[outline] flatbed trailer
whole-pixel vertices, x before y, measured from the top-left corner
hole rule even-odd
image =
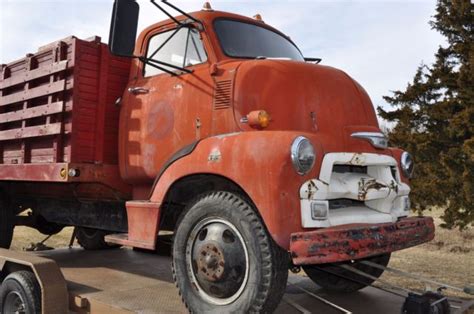
[[[3,271],[8,263],[18,263],[32,268],[41,282],[43,289],[43,313],[112,313],[188,313],[173,282],[170,256],[165,252],[156,253],[123,248],[114,250],[87,251],[74,247],[40,252],[17,252],[0,249],[0,265]],[[387,293],[373,287],[368,287],[352,296],[324,292],[305,276],[291,274],[289,278],[285,294],[275,313],[330,313],[373,313],[398,314],[405,300],[395,294]],[[458,300],[452,304],[451,313],[463,313],[474,301]]]

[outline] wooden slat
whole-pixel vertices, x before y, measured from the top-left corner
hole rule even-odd
[[[45,125],[26,127],[25,128],[0,131],[0,141],[10,140],[17,139],[21,139],[33,137],[45,136],[49,135],[60,134],[61,130],[61,122],[57,123]]]
[[[65,79],[46,85],[41,86],[17,93],[11,95],[7,95],[0,98],[0,106],[6,105],[39,97],[44,96],[65,90]]]
[[[62,71],[66,69],[69,61],[65,60],[60,62],[54,63],[53,64],[29,71],[27,71],[16,76],[5,79],[0,82],[0,89],[2,89],[32,80],[38,78],[42,77]]]
[[[30,108],[2,114],[0,114],[0,124],[10,122],[16,121],[49,115],[62,112],[63,110],[63,101],[59,101],[48,105],[44,105]]]
[[[22,154],[21,158],[24,164],[25,163],[29,163],[30,161],[29,157],[30,157],[27,141],[27,139],[21,139],[21,154]],[[33,62],[33,55],[28,53],[27,58],[25,64],[27,72],[27,73],[32,70]],[[30,83],[29,81],[24,84],[24,91],[27,92],[30,88],[31,81]],[[23,101],[23,110],[27,110],[29,102],[30,101],[27,100]],[[21,127],[23,130],[26,126],[26,120],[22,120],[21,123]]]

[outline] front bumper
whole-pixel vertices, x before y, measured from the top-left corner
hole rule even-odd
[[[400,219],[398,222],[393,223],[371,224],[357,224],[345,225],[305,232],[294,233],[291,235],[290,250],[294,265],[306,265],[338,262],[362,258],[391,252],[415,246],[434,239],[434,232],[435,228],[431,217],[412,217]]]

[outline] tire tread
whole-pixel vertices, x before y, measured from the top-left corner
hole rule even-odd
[[[240,211],[243,217],[247,218],[253,230],[261,248],[262,258],[261,263],[263,267],[262,272],[264,277],[260,285],[264,288],[259,290],[255,299],[248,311],[251,313],[270,313],[274,311],[278,305],[284,293],[286,286],[288,274],[288,253],[276,245],[271,237],[269,237],[268,233],[260,218],[253,207],[240,197],[230,192],[219,191],[208,193],[200,196],[188,205],[182,214],[177,224],[177,228],[186,214],[195,204],[206,201],[220,201],[224,200],[236,205],[236,210]],[[184,299],[183,294],[179,285],[173,258],[172,265],[172,272],[174,281],[184,304],[191,313],[192,310]],[[277,274],[273,279],[272,274]]]
[[[1,299],[0,300],[0,311],[3,306],[2,302],[4,296],[6,287],[5,283],[9,281],[9,280],[14,281],[22,288],[22,292],[26,294],[26,299],[33,302],[29,305],[33,307],[33,313],[41,313],[41,289],[39,283],[34,275],[31,271],[23,270],[14,272],[8,275],[5,279],[0,292]]]

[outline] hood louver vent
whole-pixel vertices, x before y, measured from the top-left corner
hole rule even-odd
[[[232,80],[222,80],[224,81],[220,81],[216,82],[215,88],[214,103],[214,110],[229,108],[231,104],[232,92]]]

